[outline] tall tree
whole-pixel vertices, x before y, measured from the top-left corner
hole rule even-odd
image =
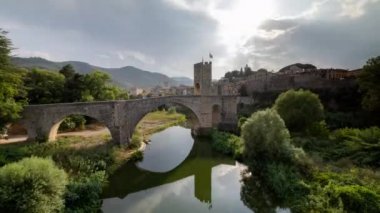
[[[315,94],[309,91],[300,89],[296,91],[294,90],[290,90],[279,95],[275,102],[274,107],[285,122],[288,129],[292,132],[305,132],[311,129],[315,125],[323,121],[324,117],[323,105],[321,103],[319,97]]]
[[[6,37],[7,32],[0,29],[0,131],[5,127],[7,123],[11,122],[20,117],[19,113],[23,110],[23,106],[26,104],[25,95],[25,91],[23,85],[23,72],[11,66],[10,61],[10,55],[12,48],[12,44],[10,40]]]
[[[375,111],[379,112],[380,110],[380,83],[379,85],[380,79],[380,56],[377,56],[377,57],[369,59],[364,67],[362,72],[359,76],[359,85],[360,87],[365,93],[362,104],[364,108],[371,111]]]
[[[84,85],[85,89],[82,92],[82,101],[93,101],[98,100],[98,101],[122,99],[128,99],[128,93],[124,90],[121,88],[111,84],[111,77],[106,73],[97,70],[94,71],[84,76]]]
[[[28,90],[28,98],[30,103],[35,104],[42,104],[57,103],[62,102],[64,86],[65,79],[63,75],[56,72],[35,69],[28,73],[25,79],[25,85]]]
[[[12,45],[11,40],[6,37],[6,36],[8,32],[3,30],[0,27],[0,68],[5,69],[3,68],[10,65],[10,54],[12,49]]]
[[[75,73],[75,71],[72,65],[70,64],[68,64],[63,67],[62,68],[59,72],[63,75],[64,75],[66,79],[69,79],[74,77]]]

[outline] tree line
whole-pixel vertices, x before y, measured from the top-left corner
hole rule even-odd
[[[95,70],[87,74],[81,74],[76,72],[72,65],[68,64],[63,67],[59,72],[34,68],[36,69],[29,70],[16,67],[10,63],[10,55],[13,47],[11,40],[7,38],[7,31],[0,29],[0,119],[0,131],[7,124],[19,118],[24,106],[28,104],[44,104],[70,102],[105,101],[108,100],[124,100],[129,98],[127,91],[113,84],[110,75],[99,70]]]

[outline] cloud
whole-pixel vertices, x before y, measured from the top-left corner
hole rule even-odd
[[[208,53],[212,52],[214,56],[213,78],[220,78],[227,70],[238,69],[246,64],[255,68],[264,67],[275,70],[294,62],[309,62],[325,67],[343,67],[352,68],[361,66],[367,58],[380,53],[380,37],[376,21],[380,18],[379,0],[269,0],[265,1],[257,0],[147,0],[143,1],[123,0],[104,1],[100,0],[67,0],[63,1],[47,0],[5,0],[0,8],[0,27],[10,31],[10,35],[19,56],[41,56],[60,61],[67,60],[75,60],[84,61],[98,66],[117,67],[129,65],[174,76],[193,76],[193,64],[202,60],[202,56],[207,60]]]
[[[249,53],[239,56],[240,60],[244,58],[253,64],[255,68],[266,67],[270,69],[277,70],[289,64],[299,62],[308,63],[312,63],[320,67],[338,67],[352,69],[359,68],[365,63],[368,58],[378,55],[380,51],[380,31],[373,30],[377,25],[377,20],[379,15],[380,5],[368,5],[362,8],[365,12],[359,17],[349,20],[341,16],[339,2],[332,2],[320,5],[318,10],[315,10],[314,15],[326,12],[325,8],[329,7],[329,10],[335,12],[330,14],[329,19],[319,18],[302,17],[296,18],[292,17],[266,21],[259,27],[263,32],[255,35],[245,44],[246,48],[251,50]]]
[[[368,5],[374,3],[378,2],[378,0],[339,0],[340,4],[341,4],[342,10],[340,14],[342,16],[352,18],[357,18],[365,14],[365,10]]]
[[[46,52],[38,51],[31,51],[23,49],[17,49],[13,52],[14,56],[32,57],[40,57],[44,58],[48,60],[54,60],[50,53]]]
[[[118,51],[117,54],[120,60],[124,60],[126,58],[124,57],[129,58],[133,60],[136,60],[145,64],[149,64],[151,65],[155,64],[155,60],[153,57],[149,56],[137,51],[125,50],[123,51]]]

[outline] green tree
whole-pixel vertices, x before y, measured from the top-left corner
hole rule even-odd
[[[323,121],[324,117],[323,106],[320,101],[317,95],[309,91],[300,89],[300,91],[290,90],[284,93],[280,94],[276,100],[274,105],[274,109],[279,113],[281,117],[285,122],[286,126],[290,131],[299,132],[306,132],[322,121]]]
[[[0,27],[0,69],[5,69],[3,68],[10,65],[10,59],[9,55],[10,55],[12,49],[12,45],[11,40],[6,37],[6,36],[8,32],[3,30]]]
[[[379,85],[380,79],[380,56],[377,56],[377,57],[369,59],[364,67],[362,72],[359,76],[359,85],[360,87],[365,93],[362,103],[363,107],[368,110],[373,111],[380,111],[380,83]]]
[[[78,74],[80,73],[76,73],[70,78],[66,78],[65,80],[64,87],[64,91],[63,102],[76,102],[83,101],[82,94],[83,92],[86,88],[84,81],[84,75]]]
[[[62,102],[63,93],[65,80],[64,76],[56,72],[35,69],[27,73],[25,80],[25,85],[28,90],[28,97],[29,103],[34,104],[42,104],[57,103]]]
[[[128,99],[128,93],[124,90],[121,89],[121,88],[111,84],[111,77],[106,73],[99,71],[94,71],[84,76],[84,82],[85,88],[83,92],[82,90],[82,100],[85,101],[99,100],[100,101],[105,100]]]
[[[23,73],[17,70],[8,68],[7,70],[2,70],[0,67],[0,126],[0,130],[4,128],[6,124],[15,120],[19,118],[21,113],[23,109],[23,106],[27,104],[25,97],[26,93],[23,84]]]
[[[68,64],[63,67],[62,68],[59,72],[63,75],[64,75],[66,79],[68,79],[73,78],[73,77],[75,74],[76,73],[72,65],[70,64]]]
[[[63,196],[65,192],[65,188],[67,183],[67,174],[61,169],[57,168],[51,159],[45,159],[34,157],[26,158],[18,162],[8,164],[0,168],[0,212],[23,212],[40,213],[57,212],[63,209]]]
[[[267,109],[265,110],[256,112],[249,118],[245,122],[242,127],[241,136],[243,140],[245,147],[244,151],[244,155],[247,160],[249,165],[256,167],[256,165],[262,165],[273,160],[281,158],[285,156],[286,158],[286,152],[289,148],[290,144],[290,135],[286,127],[284,122],[276,111],[272,109]]]
[[[3,130],[6,124],[13,121],[18,118],[20,113],[23,109],[23,107],[26,103],[25,97],[26,93],[23,84],[23,80],[24,72],[13,67],[9,64],[10,58],[10,53],[12,49],[12,44],[10,40],[6,37],[7,32],[3,31],[0,27],[0,132]]]

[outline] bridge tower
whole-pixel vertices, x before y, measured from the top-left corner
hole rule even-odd
[[[212,62],[203,62],[202,60],[202,62],[194,64],[194,95],[211,95],[212,93]]]

